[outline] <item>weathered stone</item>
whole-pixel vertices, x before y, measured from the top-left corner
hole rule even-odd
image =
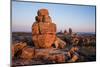
[[[52,22],[47,9],[41,9],[39,10],[38,11],[38,16],[36,16],[36,21],[37,22],[33,23],[32,28],[32,39],[34,43],[36,48],[51,48],[51,47],[55,40],[56,36],[56,25],[53,23]]]
[[[78,60],[79,58],[79,54],[77,52],[79,49],[76,47],[72,47],[67,53],[67,54],[70,58],[71,59],[67,61],[70,62],[74,62]]]
[[[22,49],[22,53],[20,57],[23,59],[32,59],[34,57],[35,53],[35,49],[34,48],[26,47]]]
[[[39,23],[35,22],[32,26],[32,35],[35,35],[40,34],[39,28],[40,30],[39,25]]]
[[[53,23],[44,23],[40,22],[42,23],[34,23],[32,26],[32,34],[51,34],[55,35],[56,33],[56,25]]]
[[[58,48],[65,48],[66,44],[66,42],[65,42],[59,38],[57,36],[56,39],[54,43],[55,47]]]
[[[40,9],[41,10],[38,10],[37,14],[39,15],[37,16],[42,16],[49,15],[49,13],[47,9]]]
[[[21,50],[25,47],[27,46],[27,44],[22,42],[18,42],[20,43],[13,44],[12,49],[12,55],[14,56],[17,52]]]
[[[53,55],[49,55],[48,60],[52,61],[54,63],[61,63],[65,62],[65,55],[63,54],[55,54]]]
[[[43,16],[36,16],[35,19],[37,22],[42,22],[43,20]]]
[[[77,47],[73,47],[70,49],[70,53],[71,51],[72,53],[78,51],[80,49]]]
[[[47,23],[51,23],[52,21],[50,16],[43,16],[43,22]]]
[[[67,61],[70,62],[76,62],[79,58],[79,57],[78,53],[75,52],[71,54],[71,59]]]
[[[56,61],[57,63],[61,63],[65,62],[65,58],[64,54],[58,54],[56,57]]]
[[[49,55],[49,51],[52,49],[35,49],[35,54],[34,58],[41,59],[47,58]]]
[[[41,59],[42,60],[46,59],[47,61],[51,61],[53,63],[60,63],[65,62],[65,55],[63,54],[64,53],[59,50],[57,50],[53,48],[48,48],[50,49],[35,49],[35,54],[34,58],[37,59]]]

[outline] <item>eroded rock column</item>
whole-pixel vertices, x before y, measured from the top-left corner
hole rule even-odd
[[[51,48],[51,47],[55,40],[56,36],[56,24],[52,23],[51,16],[50,18],[49,13],[47,9],[40,9],[41,10],[38,10],[36,18],[35,16],[35,21],[32,26],[32,39],[34,43],[36,48]]]

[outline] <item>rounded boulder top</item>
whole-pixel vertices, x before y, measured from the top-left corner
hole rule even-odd
[[[37,13],[39,17],[40,16],[48,16],[49,14],[48,9],[39,9]]]

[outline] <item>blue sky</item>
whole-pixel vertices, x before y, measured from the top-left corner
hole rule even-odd
[[[15,32],[31,32],[31,27],[32,25],[35,21],[35,17],[37,14],[38,9],[44,8],[48,9],[53,22],[57,25],[57,31],[63,30],[62,31],[65,29],[68,30],[69,27],[72,28],[73,31],[76,32],[95,32],[95,19],[96,21],[95,16],[95,6],[85,6],[75,5],[71,5],[65,4],[67,5],[61,4],[53,4],[43,3],[27,2],[19,2],[13,1],[12,4],[12,31]]]

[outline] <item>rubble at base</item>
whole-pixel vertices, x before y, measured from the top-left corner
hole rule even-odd
[[[75,62],[78,58],[78,55],[76,55],[74,56],[74,54],[72,58],[72,55],[67,54],[72,52],[68,51],[68,49],[62,49],[64,50],[60,49],[52,48],[47,49],[49,48],[45,49],[42,49],[34,48],[27,46],[28,47],[24,47],[21,51],[20,49],[21,53],[22,54],[17,55],[20,56],[16,59],[12,59],[14,60],[14,64],[19,65],[17,66],[21,65],[25,65],[40,64],[45,64],[56,63],[60,63],[69,62],[67,61]],[[75,58],[75,56],[77,57],[77,59],[73,59]]]

